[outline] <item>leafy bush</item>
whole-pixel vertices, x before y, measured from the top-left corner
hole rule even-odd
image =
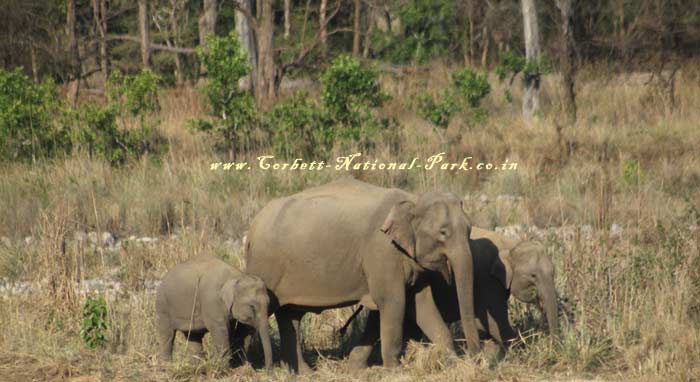
[[[421,96],[418,101],[418,115],[435,125],[442,128],[447,128],[451,119],[456,112],[460,111],[460,108],[453,96],[447,93],[440,98],[436,99],[435,97],[428,95]]]
[[[442,96],[438,98],[431,96],[424,96],[418,99],[418,114],[436,126],[445,129],[448,127],[451,119],[457,112],[463,112],[468,123],[479,123],[484,121],[486,117],[486,111],[480,108],[480,102],[491,92],[491,87],[486,76],[478,73],[468,68],[462,71],[452,74],[452,81],[450,89],[446,90]]]
[[[378,79],[378,72],[372,68],[364,66],[359,60],[348,56],[340,56],[333,61],[331,65],[321,76],[322,89],[321,94],[321,101],[328,123],[333,125],[333,135],[345,141],[352,141],[359,142],[362,147],[368,147],[370,138],[382,129],[387,127],[389,121],[379,120],[372,114],[372,108],[380,106],[388,97],[381,89]]]
[[[64,152],[68,141],[64,131],[60,129],[54,121],[54,117],[58,112],[61,105],[59,101],[57,88],[53,82],[47,81],[40,84],[36,84],[23,74],[20,67],[10,72],[0,68],[0,160],[34,160],[55,155]]]
[[[253,98],[250,92],[241,90],[239,84],[240,79],[249,74],[251,70],[246,53],[241,48],[235,31],[231,31],[227,36],[222,37],[208,36],[205,47],[198,47],[197,54],[203,64],[208,68],[208,81],[204,89],[207,99],[210,113],[215,121],[195,120],[193,126],[198,130],[212,133],[219,136],[229,148],[235,147],[241,150],[247,149],[254,129],[258,124],[258,117]]]
[[[490,93],[491,88],[486,75],[480,74],[468,68],[452,75],[452,82],[457,94],[467,101],[470,108],[477,108],[482,100]]]
[[[276,105],[271,111],[268,123],[273,134],[273,144],[276,154],[288,158],[301,155],[307,158],[315,158],[326,155],[331,151],[333,145],[334,133],[325,119],[324,114],[315,103],[308,99],[307,93],[300,93],[287,100]]]
[[[504,82],[509,77],[508,85],[511,86],[515,78],[519,73],[523,72],[523,81],[526,81],[530,78],[549,73],[552,71],[551,65],[545,56],[541,56],[536,60],[527,60],[525,56],[514,51],[498,51],[499,65],[495,68],[495,72],[500,82]],[[512,95],[510,89],[504,89],[506,102],[512,102]]]
[[[460,39],[457,18],[456,2],[447,0],[411,0],[401,7],[398,13],[403,29],[402,33],[398,35],[391,35],[377,32],[373,38],[373,46],[390,61],[402,63],[411,61],[423,63],[435,57],[442,57],[449,53],[452,43]]]
[[[330,117],[336,121],[345,124],[350,124],[361,119],[360,114],[369,107],[378,107],[387,99],[387,95],[382,92],[378,80],[378,72],[372,68],[363,66],[359,60],[348,56],[340,56],[333,61],[331,65],[321,76],[322,89],[321,98],[323,104]]]
[[[162,82],[162,77],[148,69],[144,69],[136,75],[124,75],[118,71],[111,72],[110,78],[107,84],[107,93],[109,102],[119,106],[123,110],[132,116],[137,117],[142,117],[147,113],[155,112],[159,110],[158,94],[159,86]]]
[[[105,343],[105,338],[104,333],[107,328],[106,322],[107,316],[107,305],[103,296],[95,298],[88,296],[83,306],[83,317],[80,334],[83,340],[88,347],[91,348],[103,347]]]

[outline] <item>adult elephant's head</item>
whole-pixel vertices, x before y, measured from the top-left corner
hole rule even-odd
[[[383,232],[390,236],[396,246],[425,269],[440,272],[449,284],[453,275],[456,282],[460,315],[469,350],[476,353],[480,347],[474,317],[473,266],[469,243],[471,224],[464,210],[462,200],[451,193],[431,192],[422,195],[414,200],[401,201],[392,207],[381,228]]]
[[[523,241],[509,251],[509,255],[502,258],[506,267],[506,278],[505,282],[509,287],[511,294],[519,300],[528,303],[536,303],[545,313],[551,335],[557,335],[559,330],[557,294],[554,283],[554,266],[550,258],[546,255],[544,245],[534,241]]]

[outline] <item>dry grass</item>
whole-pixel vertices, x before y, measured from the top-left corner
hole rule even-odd
[[[402,147],[397,157],[408,159],[447,150],[453,159],[469,154],[479,161],[499,163],[507,158],[520,164],[517,172],[455,174],[417,171],[406,173],[366,172],[353,174],[367,181],[417,191],[442,188],[467,196],[475,224],[488,227],[517,224],[570,228],[571,237],[549,234],[543,239],[557,266],[557,288],[573,304],[558,341],[542,334],[538,312],[513,302],[511,320],[523,333],[523,345],[500,360],[488,352],[476,357],[451,359],[429,345],[411,342],[405,349],[403,367],[393,370],[375,368],[352,374],[342,356],[343,341],[333,336],[351,310],[334,310],[304,318],[307,357],[314,360],[316,371],[297,380],[321,381],[498,380],[697,380],[700,375],[700,160],[700,96],[700,80],[690,64],[680,74],[676,90],[677,105],[672,109],[663,93],[628,76],[601,75],[607,68],[586,68],[579,74],[579,122],[557,133],[561,107],[556,77],[544,80],[544,116],[526,127],[519,117],[519,90],[514,89],[515,104],[506,103],[498,81],[486,103],[491,118],[484,126],[469,128],[459,121],[451,124],[449,134],[462,127],[462,139],[446,148],[428,125],[414,114],[412,100],[422,92],[438,92],[447,82],[452,68],[437,64],[430,74],[383,78],[384,88],[394,96],[381,112],[397,119],[401,127]],[[288,380],[296,378],[278,367],[268,375],[247,366],[231,371],[213,359],[192,365],[179,350],[174,363],[164,367],[155,361],[156,338],[153,323],[153,296],[148,286],[174,264],[200,253],[212,253],[242,267],[240,244],[231,246],[231,240],[241,238],[254,214],[269,200],[344,175],[331,172],[307,174],[253,171],[246,173],[208,171],[210,162],[226,158],[214,152],[205,137],[187,130],[187,120],[203,112],[196,90],[167,91],[162,98],[161,129],[172,145],[160,164],[146,160],[116,169],[103,162],[79,156],[41,165],[3,165],[0,186],[0,235],[10,238],[0,245],[0,277],[18,281],[40,282],[42,289],[27,296],[0,296],[0,380],[142,381],[171,380]],[[124,290],[109,299],[107,346],[101,350],[88,350],[80,340],[80,281],[94,276],[121,280]],[[119,239],[138,234],[163,238],[152,244],[128,242],[117,252],[96,250],[72,240],[75,230],[114,232]],[[396,158],[388,144],[380,143],[374,152],[365,154],[386,159]],[[503,193],[520,197],[517,202],[494,199]],[[612,223],[624,228],[622,235],[610,235]],[[29,246],[21,241],[30,234],[35,242]],[[579,227],[592,226],[590,238]],[[489,203],[480,202],[479,195],[487,195]]]

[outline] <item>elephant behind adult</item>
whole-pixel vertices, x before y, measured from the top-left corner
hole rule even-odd
[[[426,270],[440,272],[447,279],[455,278],[461,287],[457,289],[460,314],[474,318],[472,264],[468,242],[470,227],[459,198],[451,194],[432,192],[418,196],[396,189],[381,188],[352,179],[342,179],[294,195],[274,200],[264,207],[255,218],[250,228],[246,248],[247,271],[262,278],[272,294],[271,309],[275,314],[279,325],[283,360],[294,370],[308,369],[302,357],[299,322],[305,313],[352,305],[358,302],[378,310],[383,314],[376,318],[382,341],[382,357],[386,366],[396,366],[401,348],[406,289],[420,283]],[[416,319],[422,330],[435,342],[453,349],[452,337],[433,302],[429,286],[425,286],[415,295],[425,308]],[[476,325],[472,319],[462,321],[469,349],[475,352],[479,347]]]
[[[473,261],[475,306],[476,323],[480,333],[486,338],[491,337],[505,350],[516,335],[508,319],[508,299],[511,294],[518,300],[528,303],[539,303],[547,317],[550,333],[557,334],[559,329],[556,291],[554,285],[554,267],[541,244],[533,241],[520,241],[508,238],[497,233],[473,227],[471,233],[470,248]],[[456,284],[450,285],[436,277],[430,282],[434,300],[444,320],[451,323],[461,320],[460,312],[456,307],[457,298]],[[405,325],[409,336],[420,337],[415,331],[415,317],[426,308],[420,300],[408,305]],[[351,359],[354,367],[366,366],[369,352],[353,349]],[[354,328],[362,331],[366,342],[376,341],[376,328],[371,327],[369,321],[364,328]],[[357,312],[347,322],[341,331],[342,333],[356,316]],[[370,316],[377,312],[368,312]]]
[[[474,266],[475,313],[479,330],[492,338],[505,349],[516,336],[508,319],[508,298],[512,295],[518,300],[527,303],[537,303],[545,314],[550,332],[555,335],[559,332],[557,292],[554,283],[554,266],[550,258],[546,255],[544,246],[535,241],[521,241],[509,238],[495,232],[473,227],[470,244]],[[454,287],[446,284],[440,280],[435,280],[432,291],[437,305],[446,322],[455,322],[460,320],[459,311],[453,307],[456,297]],[[416,309],[421,310],[419,304]]]

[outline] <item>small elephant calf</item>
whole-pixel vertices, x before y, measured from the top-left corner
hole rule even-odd
[[[272,358],[268,322],[268,312],[269,298],[266,286],[259,277],[243,273],[215,257],[204,256],[192,259],[176,266],[167,272],[157,290],[156,301],[157,328],[161,343],[161,359],[168,361],[172,359],[173,344],[176,331],[182,331],[188,340],[188,348],[194,353],[200,355],[202,351],[202,338],[206,332],[210,332],[216,351],[225,356],[231,355],[233,334],[236,322],[257,329],[263,346],[266,368],[271,368]]]

